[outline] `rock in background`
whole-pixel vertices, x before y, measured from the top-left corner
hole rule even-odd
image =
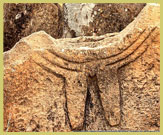
[[[34,32],[41,30],[43,30],[55,38],[68,38],[82,36],[103,35],[107,33],[118,32],[125,28],[138,14],[144,6],[146,4],[106,4],[108,3],[102,4],[87,3],[77,4],[69,4],[67,3],[62,5],[56,4],[22,4],[4,4],[4,51],[11,49],[15,44],[17,42],[22,38],[29,35]]]
[[[15,44],[17,42],[22,38],[31,34],[38,31],[43,30],[45,31],[53,37],[56,38],[61,38],[62,36],[63,29],[62,10],[60,5],[58,4],[23,4],[21,3],[17,4],[9,3],[11,4],[8,3],[4,4],[4,51],[6,51],[12,48]]]
[[[80,3],[82,4],[76,3],[74,4],[68,3],[64,4],[63,3],[64,13],[64,19],[68,26],[68,29],[64,30],[64,37],[75,37],[82,36],[103,35],[107,33],[118,32],[119,32],[125,28],[130,22],[132,22],[142,9],[145,5],[146,4],[119,4],[113,3],[115,4],[107,3],[100,4],[88,3]]]
[[[11,132],[31,132],[82,131],[160,131],[160,6],[157,4],[147,4],[136,19],[131,23],[122,31],[118,33],[107,34],[102,36],[93,36],[73,38],[54,39],[49,35],[42,31],[34,33],[27,37],[20,40],[11,50],[4,53],[4,130]]]

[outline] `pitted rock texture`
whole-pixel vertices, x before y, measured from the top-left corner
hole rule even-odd
[[[65,29],[63,35],[63,36],[68,37],[88,36],[97,35],[95,36],[103,35],[107,33],[119,32],[123,30],[127,25],[133,21],[145,5],[144,3],[133,3],[135,4],[129,3],[123,4],[115,3],[70,3],[67,3],[63,4],[64,15],[64,19],[69,29]]]
[[[4,130],[12,132],[29,131],[35,132],[60,131],[145,131],[159,131],[160,123],[160,47],[160,7],[157,3],[156,5],[147,4],[135,20],[119,33],[113,33],[100,36],[83,37],[62,39],[54,39],[46,33],[42,31],[33,34],[20,40],[11,50],[4,53]]]
[[[12,3],[5,3],[4,6],[4,51],[6,51],[12,48],[20,39],[29,35],[33,33],[38,31],[43,30],[50,35],[55,38],[61,38],[62,36],[63,30],[62,9],[60,5],[59,4],[55,4],[35,3],[31,4],[21,3],[16,4]]]
[[[38,31],[43,30],[50,35],[55,38],[66,38],[82,36],[103,35],[107,33],[118,32],[125,28],[138,14],[144,6],[146,4],[111,4],[103,3],[105,4],[85,3],[80,4],[78,3],[71,4],[66,3],[62,5],[54,3],[55,4],[47,3],[48,4],[42,3],[32,3],[34,4],[20,3],[15,4],[13,3],[5,3],[4,6],[4,51],[10,50],[20,39]]]

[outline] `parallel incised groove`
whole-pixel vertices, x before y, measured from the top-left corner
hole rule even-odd
[[[137,39],[129,45],[129,47],[125,50],[117,55],[111,57],[106,59],[101,59],[101,65],[105,64],[106,62],[111,60],[112,62],[105,65],[103,70],[101,69],[98,70],[94,69],[90,69],[87,74],[92,71],[94,71],[95,76],[97,73],[97,79],[98,87],[101,92],[99,93],[99,97],[101,101],[101,105],[104,110],[104,115],[110,126],[116,126],[120,124],[121,119],[120,94],[119,83],[117,75],[117,72],[118,68],[131,61],[132,61],[141,55],[145,52],[149,45],[148,40],[151,35],[154,34],[156,28],[153,28],[144,39],[141,40]],[[65,98],[66,98],[67,113],[69,121],[69,126],[70,126],[72,130],[80,130],[84,128],[86,108],[88,89],[89,86],[86,86],[85,83],[87,76],[84,69],[78,70],[77,68],[75,69],[70,69],[66,67],[64,67],[58,63],[57,64],[57,59],[51,60],[50,61],[46,55],[41,55],[41,57],[54,66],[61,68],[63,71],[59,74],[50,69],[51,67],[47,68],[49,67],[42,65],[38,65],[48,72],[55,74],[60,77],[65,78],[66,82],[65,87],[66,94]],[[89,65],[95,60],[90,61],[92,62],[79,63],[67,61],[67,58],[63,60],[69,62],[67,63],[72,63],[78,67],[82,64],[86,64],[84,68],[88,69],[93,65]],[[62,57],[58,56],[57,55],[53,53],[53,50],[49,50],[47,51],[54,55],[60,59],[62,59]],[[69,75],[63,74],[64,70],[71,71]],[[94,63],[94,68],[98,69],[99,63],[97,62],[98,63]],[[78,79],[81,84],[79,86],[76,82]],[[81,80],[80,78],[83,78],[84,76],[85,80]],[[144,30],[141,35],[146,32]],[[74,103],[74,101],[78,101],[78,103]],[[80,109],[77,109],[80,104]],[[106,77],[103,76],[105,75]],[[75,112],[73,111],[76,110]]]
[[[107,64],[104,70],[95,70],[95,75],[98,71],[97,75],[99,90],[101,91],[100,95],[101,103],[102,107],[104,110],[106,120],[109,122],[110,126],[116,126],[120,124],[121,118],[120,111],[121,113],[120,104],[120,95],[119,82],[117,77],[116,76],[118,68],[128,62],[132,61],[144,53],[148,47],[148,43],[146,43],[146,42],[150,36],[154,33],[155,29],[154,27],[149,34],[142,40],[144,41],[138,41],[139,39],[135,40],[134,43],[132,43],[128,49],[122,52],[118,55],[112,56],[111,58],[103,59],[101,61],[101,65],[106,63],[107,61],[111,59],[112,63]],[[42,59],[43,58],[54,66],[61,68],[64,70],[73,71],[69,76],[74,76],[73,80],[69,80],[72,77],[67,76],[64,78],[68,81],[67,82],[65,86],[66,92],[66,99],[67,109],[69,117],[70,124],[69,124],[73,131],[74,130],[78,130],[84,128],[85,114],[86,104],[85,102],[87,101],[86,96],[88,92],[88,90],[86,90],[88,86],[85,86],[85,89],[83,94],[78,93],[79,91],[81,92],[80,87],[81,86],[75,84],[77,83],[71,84],[77,80],[80,80],[81,84],[81,85],[85,84],[82,80],[78,79],[84,77],[78,77],[80,72],[86,77],[85,73],[82,72],[82,68],[81,70],[73,69],[71,69],[64,67],[58,63],[54,61],[49,60],[47,57],[41,55]],[[82,99],[78,105],[80,104],[80,109],[78,110],[77,111],[77,106],[75,105],[73,101],[79,101],[75,98],[80,98]],[[43,65],[39,65],[45,70],[51,73],[56,74],[55,72],[53,73],[50,69]],[[87,62],[85,63],[85,68],[87,68],[87,65],[89,70],[89,63]],[[49,50],[47,51],[53,54],[53,50]],[[118,65],[116,68],[113,68],[113,65]],[[77,77],[76,74],[73,75],[73,72],[77,72]],[[75,99],[71,98],[73,94]],[[76,107],[76,111],[75,113],[73,112]],[[73,86],[77,85],[75,86],[77,87],[69,87],[73,85]],[[98,64],[93,66],[98,67]],[[106,77],[103,77],[105,73]],[[114,74],[115,77],[111,76]],[[83,109],[84,110],[80,110],[82,107]],[[138,44],[137,42],[142,42]],[[79,66],[79,63],[76,65]],[[113,63],[113,59],[114,57],[114,61]],[[108,71],[106,70],[108,67]],[[146,31],[144,30],[145,31],[141,33],[143,33]],[[66,78],[69,78],[68,80]],[[63,74],[62,77],[63,79]]]
[[[47,67],[41,64],[34,61],[34,63],[40,67],[44,70],[51,74],[52,74],[59,78],[64,79],[65,77],[63,75],[59,74]]]
[[[47,58],[44,56],[41,57],[43,58],[47,61],[53,65],[66,70],[77,72],[83,72],[80,70],[71,68],[65,67],[60,64],[56,62],[55,61],[55,60],[52,61]]]
[[[159,21],[160,17],[160,8],[158,4],[147,4],[138,18],[137,18],[123,30],[114,36],[112,33],[101,36],[70,38],[54,39],[49,35],[42,31],[34,33],[29,36],[24,38],[17,43],[14,48],[9,51],[4,53],[4,95],[5,99],[4,108],[4,129],[13,132],[17,132],[22,131],[26,132],[33,131],[50,131],[54,132],[59,131],[99,131],[138,130],[136,129],[144,130],[149,129],[153,131],[159,130],[160,122],[159,110],[160,72],[160,25]],[[8,124],[9,113],[12,112],[12,123]],[[30,121],[33,120],[34,124]]]
[[[129,55],[128,53],[125,57],[121,56],[123,57],[118,57],[119,59],[114,61],[114,62],[109,63],[105,66],[115,65],[114,64],[118,63],[118,64],[124,60],[130,57],[131,56],[137,51],[139,52],[139,50],[138,50],[150,36],[154,31],[155,29],[156,28],[152,29],[151,33],[150,31],[149,33],[143,41],[137,46],[136,47],[131,53],[129,50]],[[148,46],[147,44],[146,47]],[[132,49],[131,48],[131,50],[132,50]],[[127,52],[128,52],[128,51],[127,50]],[[124,51],[124,53],[125,53],[125,52]],[[135,56],[135,55],[134,54],[134,56]]]
[[[137,48],[128,55],[125,57],[119,60],[112,63],[105,65],[108,66],[114,67],[118,68],[131,62],[132,62],[142,55],[148,48],[152,40],[152,38],[148,38],[154,33],[155,33],[156,27],[155,27],[147,36],[139,46],[137,46]],[[149,43],[145,43],[148,42],[149,39],[150,40]],[[157,34],[154,34],[154,36],[157,35]]]
[[[87,87],[84,79],[84,75],[79,73],[78,71],[77,75],[75,71],[75,73],[71,73],[64,77],[63,73],[61,73],[59,74],[54,71],[48,67],[36,62],[35,63],[44,70],[60,78],[62,78],[63,81],[65,81],[66,99],[66,103],[67,109],[69,116],[68,120],[69,119],[71,124],[70,127],[74,130],[82,128],[83,123],[84,119],[84,111],[85,105],[86,93],[86,89]],[[72,77],[73,75],[73,79]]]
[[[69,127],[72,131],[72,126],[70,121],[68,108],[67,105],[67,101],[68,103],[67,99],[66,84],[66,78],[61,74],[59,74],[49,68],[34,61],[33,60],[34,63],[47,72],[53,75],[54,75],[59,78],[62,79],[63,83],[63,85],[62,89],[65,95],[64,94],[65,98],[65,107],[64,105],[65,116],[69,125]],[[66,126],[66,123],[65,124]]]
[[[132,46],[142,35],[146,30],[145,28],[138,36],[136,40],[135,40],[129,45],[125,48],[123,49],[124,50],[117,53],[111,55],[107,57],[99,58],[95,59],[97,60],[83,61],[71,60],[62,56],[63,55],[59,54],[53,50],[52,49],[48,49],[48,51],[57,57],[58,57],[64,60],[65,61],[70,62],[68,63],[79,64],[83,64],[90,63],[96,61],[106,60],[119,55],[121,54],[126,50],[128,50],[128,48],[132,47]]]
[[[50,49],[48,51],[57,57],[58,57],[64,60],[65,61],[69,62],[70,63],[77,64],[81,64],[81,62],[72,61],[61,56],[59,55],[61,54],[57,54],[54,50]]]

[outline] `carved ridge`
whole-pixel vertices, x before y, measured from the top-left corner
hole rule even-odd
[[[104,60],[108,61],[106,60],[111,60],[111,58],[113,58],[117,56],[119,57],[117,59],[120,57],[118,56],[122,54],[123,55],[126,51],[127,50],[131,47],[132,47],[135,42],[140,38],[138,37],[135,41],[130,44],[126,49],[121,52],[115,55],[112,55],[112,56],[100,59],[94,60],[87,62],[76,62],[66,59],[62,57],[57,54],[53,50],[49,49],[48,48],[48,52],[57,57],[62,59],[63,60],[69,62],[66,64],[68,64],[72,65],[69,63],[72,63],[76,65],[80,64],[80,69],[81,67],[82,69],[82,65],[81,64],[85,63],[84,64],[88,63],[87,64],[95,61],[99,61],[103,62]],[[64,66],[59,64],[60,63],[55,62],[55,58],[54,61],[52,61],[45,57],[41,55],[41,57],[45,59],[51,63],[52,64],[66,70],[74,71],[78,72],[82,72],[82,70],[77,69],[78,66],[73,69],[74,68],[68,68]],[[133,53],[133,52],[138,49],[141,44],[133,51],[128,53],[130,53],[131,54],[126,54],[126,55],[125,57],[118,60],[112,60],[115,62],[111,62],[106,65],[111,65],[116,63],[122,60],[123,60]],[[145,30],[140,34],[138,35],[141,36],[145,31]]]
[[[88,61],[82,61],[84,62],[80,61],[73,61],[69,59],[62,56],[60,55],[62,54],[59,54],[53,50],[52,49],[48,49],[48,51],[57,57],[58,57],[68,62],[75,64],[83,64],[90,63],[95,61],[104,60],[117,56],[122,53],[134,44],[141,36],[146,30],[145,28],[138,36],[136,40],[135,40],[122,51],[116,54],[113,54],[110,56],[102,58],[98,58],[94,60]]]
[[[83,72],[81,70],[69,68],[65,67],[54,61],[52,61],[47,58],[43,56],[40,56],[43,58],[47,61],[53,65],[66,70],[76,72]]]
[[[140,51],[138,49],[143,46],[143,44],[147,41],[154,31],[155,31],[156,27],[155,28],[154,27],[150,33],[149,31],[149,33],[145,39],[143,40],[141,44],[138,44],[140,45],[136,47],[134,51],[130,52],[130,54],[129,54],[123,58],[120,59],[111,63],[106,64],[106,66],[114,65],[119,62],[121,62],[127,58],[131,57],[132,55],[133,54],[137,52],[138,51]],[[145,48],[149,47],[148,46],[147,44]],[[124,64],[120,65],[119,66],[119,67],[123,65]],[[130,61],[130,60],[131,59],[127,60]],[[144,48],[144,50],[145,50],[145,49]],[[140,53],[140,55],[141,55],[141,54]],[[138,56],[137,55],[137,57],[138,57]],[[133,59],[134,59],[134,58],[133,57]],[[124,63],[125,65],[125,62]]]
[[[65,117],[67,118],[70,129],[72,130],[72,126],[70,121],[68,109],[67,104],[67,100],[66,85],[66,78],[62,75],[55,72],[49,68],[45,66],[34,61],[34,63],[44,70],[53,75],[54,75],[59,78],[62,79],[63,83],[63,85],[62,89],[65,95],[64,94],[65,98],[65,105],[63,109],[64,109],[65,113]]]
[[[105,65],[106,67],[111,66],[110,68],[114,68],[110,65],[114,65],[118,63],[119,62],[124,62],[122,63],[115,69],[118,70],[118,68],[131,61],[142,55],[146,50],[147,50],[148,46],[147,44],[144,50],[143,48],[143,50],[140,54],[136,55],[136,58],[134,56],[134,58],[130,58],[131,57],[131,55],[132,55],[138,52],[139,54],[139,48],[142,47],[142,46],[154,32],[156,28],[154,28],[145,38],[137,47],[136,45],[136,49],[130,53],[130,54],[125,57],[120,59],[121,60],[116,61],[113,63],[112,63]],[[66,83],[66,78],[62,75],[55,72],[49,68],[36,62],[34,63],[36,63],[42,68],[48,72],[49,72],[64,80],[64,83]],[[76,69],[68,69],[64,67],[63,67],[54,61],[52,61],[47,58],[46,57],[41,55],[41,57],[45,59],[47,61],[53,65],[63,69],[66,70],[78,72],[82,72],[83,71],[79,71]],[[111,124],[110,122],[112,121],[108,120],[110,126],[116,126],[120,124],[121,118],[121,113],[119,117],[118,115],[119,122],[118,123],[112,122],[116,124]],[[108,117],[108,113],[107,115],[105,114],[109,112],[106,112],[103,106],[104,102],[101,101],[101,95],[100,97],[101,105],[104,110],[104,113],[106,117]],[[70,118],[68,116],[69,122],[69,126],[70,126],[72,130],[76,130],[76,129],[72,127]],[[84,129],[85,117],[85,113],[86,113],[85,111],[87,110],[84,110],[84,116],[83,127]],[[67,105],[69,101],[67,100],[67,96],[66,92],[65,92],[66,96],[65,95],[66,101],[66,105]],[[67,109],[67,113],[65,114],[69,115],[68,106]],[[131,59],[128,60],[126,61],[122,61],[128,58],[129,58]],[[121,112],[120,102],[119,101],[119,105],[120,109],[119,107],[120,110],[119,111]],[[90,86],[87,86],[87,92],[86,96],[88,93],[88,89],[89,89],[88,87]],[[121,94],[120,90],[117,91],[119,91],[119,95],[120,97],[121,98],[120,94]],[[66,84],[64,84],[65,88],[65,91],[66,91]],[[85,100],[86,101],[87,99],[87,95]],[[117,82],[118,84],[119,86],[119,81]],[[86,104],[85,102],[85,106],[86,108]],[[133,42],[136,43],[136,42],[137,41]],[[105,63],[100,63],[103,64]],[[130,46],[132,46],[131,44]],[[97,72],[96,70],[95,72]],[[122,99],[120,99],[118,99],[120,100]],[[112,111],[111,109],[110,111]],[[110,115],[109,117],[111,117]],[[95,74],[96,76],[96,73]],[[88,76],[87,77],[88,79]],[[98,83],[98,80],[97,81]],[[99,89],[100,91],[100,88]]]

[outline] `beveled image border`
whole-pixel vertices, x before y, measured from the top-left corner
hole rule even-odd
[[[163,93],[162,82],[163,84],[162,78],[163,74],[161,70],[160,73],[160,115],[160,132],[151,132],[145,131],[147,132],[141,131],[143,132],[137,131],[132,131],[126,132],[119,131],[105,132],[4,132],[3,129],[3,4],[6,3],[159,3],[160,5],[160,9],[163,10],[163,8],[161,8],[163,1],[163,0],[0,0],[0,44],[1,42],[0,49],[0,135],[62,135],[60,134],[65,135],[159,135],[163,134],[162,123],[163,118],[161,117],[163,112],[163,108],[161,107],[163,104]],[[163,65],[161,61],[161,59],[163,59],[162,53],[163,51],[162,43],[163,39],[162,33],[163,29],[160,29],[161,34],[160,43],[160,70],[163,69]],[[160,22],[160,28],[162,28],[163,23],[162,25]],[[162,19],[163,17],[161,11],[160,10],[161,16]]]

